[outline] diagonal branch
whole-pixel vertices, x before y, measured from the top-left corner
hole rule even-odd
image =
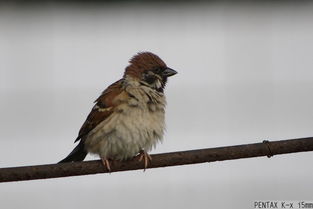
[[[313,137],[304,138],[276,141],[269,142],[264,140],[263,143],[258,143],[232,146],[185,151],[160,154],[151,155],[152,159],[151,163],[148,165],[148,169],[152,168],[172,166],[210,162],[248,158],[266,156],[270,157],[274,155],[309,151],[313,151]],[[0,182],[20,181],[63,177],[104,173],[108,173],[99,159],[93,161],[55,164],[5,168],[0,168]],[[135,159],[120,162],[114,161],[111,167],[112,172],[125,171],[132,170],[143,169],[143,163],[138,161],[138,157],[134,158]]]

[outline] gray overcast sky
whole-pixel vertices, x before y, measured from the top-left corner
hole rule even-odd
[[[313,85],[313,21],[312,4],[298,5],[286,4],[238,6],[223,4],[175,6],[171,5],[123,6],[114,5],[103,7],[61,7],[57,6],[19,9],[1,8],[0,16],[0,167],[32,165],[57,162],[68,154],[74,146],[73,142],[95,99],[107,86],[121,77],[130,57],[139,51],[151,51],[157,54],[171,67],[180,73],[170,79],[165,92],[168,98],[167,119],[167,131],[164,142],[158,145],[154,153],[257,142],[267,139],[274,140],[313,136],[313,99],[312,95]],[[250,159],[140,171],[57,179],[0,184],[1,208],[123,208],[252,208],[255,200],[312,200],[312,153],[302,153],[274,157]],[[90,155],[87,159],[96,159]]]

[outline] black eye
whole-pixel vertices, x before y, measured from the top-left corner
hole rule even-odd
[[[157,68],[152,71],[157,74],[161,74],[163,70],[162,68]]]
[[[144,79],[148,84],[151,84],[155,82],[156,78],[153,74],[145,74]]]

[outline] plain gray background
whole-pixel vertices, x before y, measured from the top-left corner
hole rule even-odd
[[[130,57],[140,51],[150,51],[156,53],[172,68],[180,73],[170,78],[165,92],[168,98],[167,119],[167,131],[164,142],[151,153],[156,153],[259,142],[265,139],[274,140],[313,136],[313,100],[312,96],[313,84],[313,19],[312,4],[261,4],[202,4],[168,5],[164,4],[138,5],[110,5],[100,6],[58,5],[18,8],[3,5],[0,11],[0,167],[20,166],[55,163],[67,155],[72,149],[79,129],[93,105],[93,101],[107,86],[121,77]],[[0,184],[0,208],[77,208],[252,208],[255,200],[312,200],[312,152],[277,156],[270,159],[266,157],[204,164],[117,173],[67,178]],[[87,159],[97,159],[91,155]]]

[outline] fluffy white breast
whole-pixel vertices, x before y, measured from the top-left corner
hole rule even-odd
[[[119,105],[111,115],[111,116],[102,122],[88,134],[85,140],[85,145],[88,152],[98,154],[103,158],[110,158],[116,160],[122,160],[133,157],[138,154],[141,150],[150,151],[155,146],[157,142],[162,140],[165,128],[165,109],[166,101],[164,95],[147,87],[141,86],[128,85],[125,89],[130,96],[128,100]]]

